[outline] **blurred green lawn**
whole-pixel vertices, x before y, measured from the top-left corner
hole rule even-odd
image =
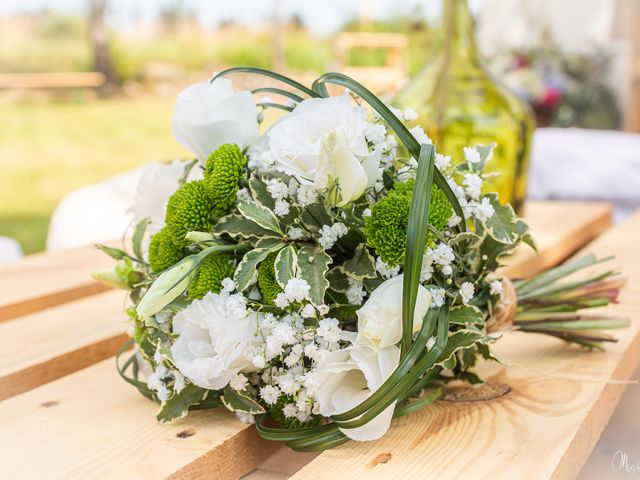
[[[173,138],[171,131],[172,101],[167,99],[152,100],[114,100],[68,103],[24,103],[0,105],[3,121],[0,129],[0,234],[12,237],[19,241],[26,253],[38,252],[44,249],[50,215],[63,196],[73,190],[104,178],[153,161],[169,159],[188,154]]]

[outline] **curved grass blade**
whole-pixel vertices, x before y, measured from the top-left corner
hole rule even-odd
[[[273,87],[261,87],[255,89],[251,91],[252,94],[261,93],[272,93],[287,97],[288,98],[297,102],[301,102],[305,99],[293,93],[279,88]]]
[[[410,348],[412,339],[414,314],[421,274],[423,255],[427,236],[429,212],[434,170],[434,145],[423,144],[420,151],[417,172],[410,205],[407,230],[404,267],[402,315],[401,359]]]
[[[318,97],[319,95],[314,91],[294,80],[283,75],[265,69],[254,67],[234,67],[222,71],[212,77],[210,83],[217,79],[230,74],[241,73],[247,73],[266,76],[277,80],[287,84],[312,97]]]

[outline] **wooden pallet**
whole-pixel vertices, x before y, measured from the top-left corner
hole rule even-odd
[[[0,362],[0,427],[4,441],[0,454],[2,478],[236,478],[263,466],[251,476],[283,476],[310,461],[294,478],[368,477],[457,478],[473,463],[474,479],[500,475],[505,478],[560,478],[576,474],[611,413],[624,386],[567,380],[559,374],[626,379],[637,362],[637,324],[624,334],[624,340],[603,354],[576,355],[558,342],[531,335],[505,338],[500,344],[500,353],[518,365],[495,372],[496,377],[513,385],[514,391],[502,399],[482,404],[450,405],[439,402],[433,407],[395,422],[387,438],[366,444],[351,443],[313,459],[308,455],[293,455],[276,444],[260,440],[254,430],[223,411],[198,411],[169,426],[159,426],[153,418],[158,406],[145,399],[117,376],[111,356],[124,331],[121,292],[106,292],[48,308],[0,323],[0,345],[4,352]],[[538,261],[521,252],[510,263],[511,272],[523,277],[566,257],[605,228],[610,218],[610,208],[597,204],[541,204],[529,206],[527,214],[541,245]],[[634,217],[631,222],[606,234],[591,247],[601,254],[614,253],[632,279],[622,304],[611,308],[631,313],[640,306],[640,266],[626,237],[640,230],[640,216]],[[36,280],[23,275],[23,289]],[[67,280],[74,276],[62,268],[61,277]],[[0,285],[9,283],[0,269]],[[11,300],[2,299],[0,305],[11,307]],[[542,369],[557,376],[547,377],[539,373]],[[62,282],[50,281],[53,290]],[[11,271],[20,272],[19,264]],[[42,288],[41,296],[50,295]]]

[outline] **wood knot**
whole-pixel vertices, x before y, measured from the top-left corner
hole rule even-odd
[[[191,428],[188,428],[177,433],[176,436],[177,437],[183,439],[190,437],[196,434],[195,429]]]
[[[393,455],[389,452],[384,452],[379,454],[370,462],[370,467],[372,468],[380,464],[384,464],[390,461]]]
[[[50,408],[59,405],[59,402],[54,400],[50,401],[47,401],[41,404],[40,406],[47,408]]]
[[[439,400],[449,402],[475,402],[491,400],[505,395],[511,391],[511,386],[501,383],[492,383],[488,382],[478,386],[455,387],[445,389]]]

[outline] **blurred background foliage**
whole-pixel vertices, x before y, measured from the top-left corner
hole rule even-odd
[[[123,31],[106,28],[105,45],[113,81],[106,91],[77,88],[42,91],[0,90],[0,110],[4,121],[0,133],[0,234],[16,238],[27,253],[43,250],[50,215],[58,202],[70,191],[123,171],[155,161],[188,154],[171,137],[170,122],[175,94],[185,84],[206,79],[211,73],[231,65],[247,65],[283,70],[304,80],[326,71],[346,67],[380,67],[386,64],[389,51],[382,48],[350,48],[343,65],[336,65],[335,41],[337,33],[322,36],[311,34],[297,15],[255,29],[225,21],[212,30],[199,26],[193,13],[179,9],[180,2],[169,2],[150,31],[147,26]],[[96,27],[90,15],[40,11],[0,18],[0,74],[21,73],[90,72],[96,70]],[[599,128],[616,128],[619,124],[619,115],[604,80],[605,63],[593,58],[572,59],[556,50],[549,57],[549,51],[508,52],[490,65],[500,75],[526,67],[544,93],[548,78],[562,77],[560,97],[546,124],[565,126],[578,125]],[[353,18],[346,21],[340,32],[402,33],[407,41],[404,57],[404,76],[412,77],[425,63],[434,45],[436,28],[418,8],[415,12],[388,16],[384,19]],[[520,86],[517,74],[510,85],[535,106],[540,92],[528,91],[529,79]]]

